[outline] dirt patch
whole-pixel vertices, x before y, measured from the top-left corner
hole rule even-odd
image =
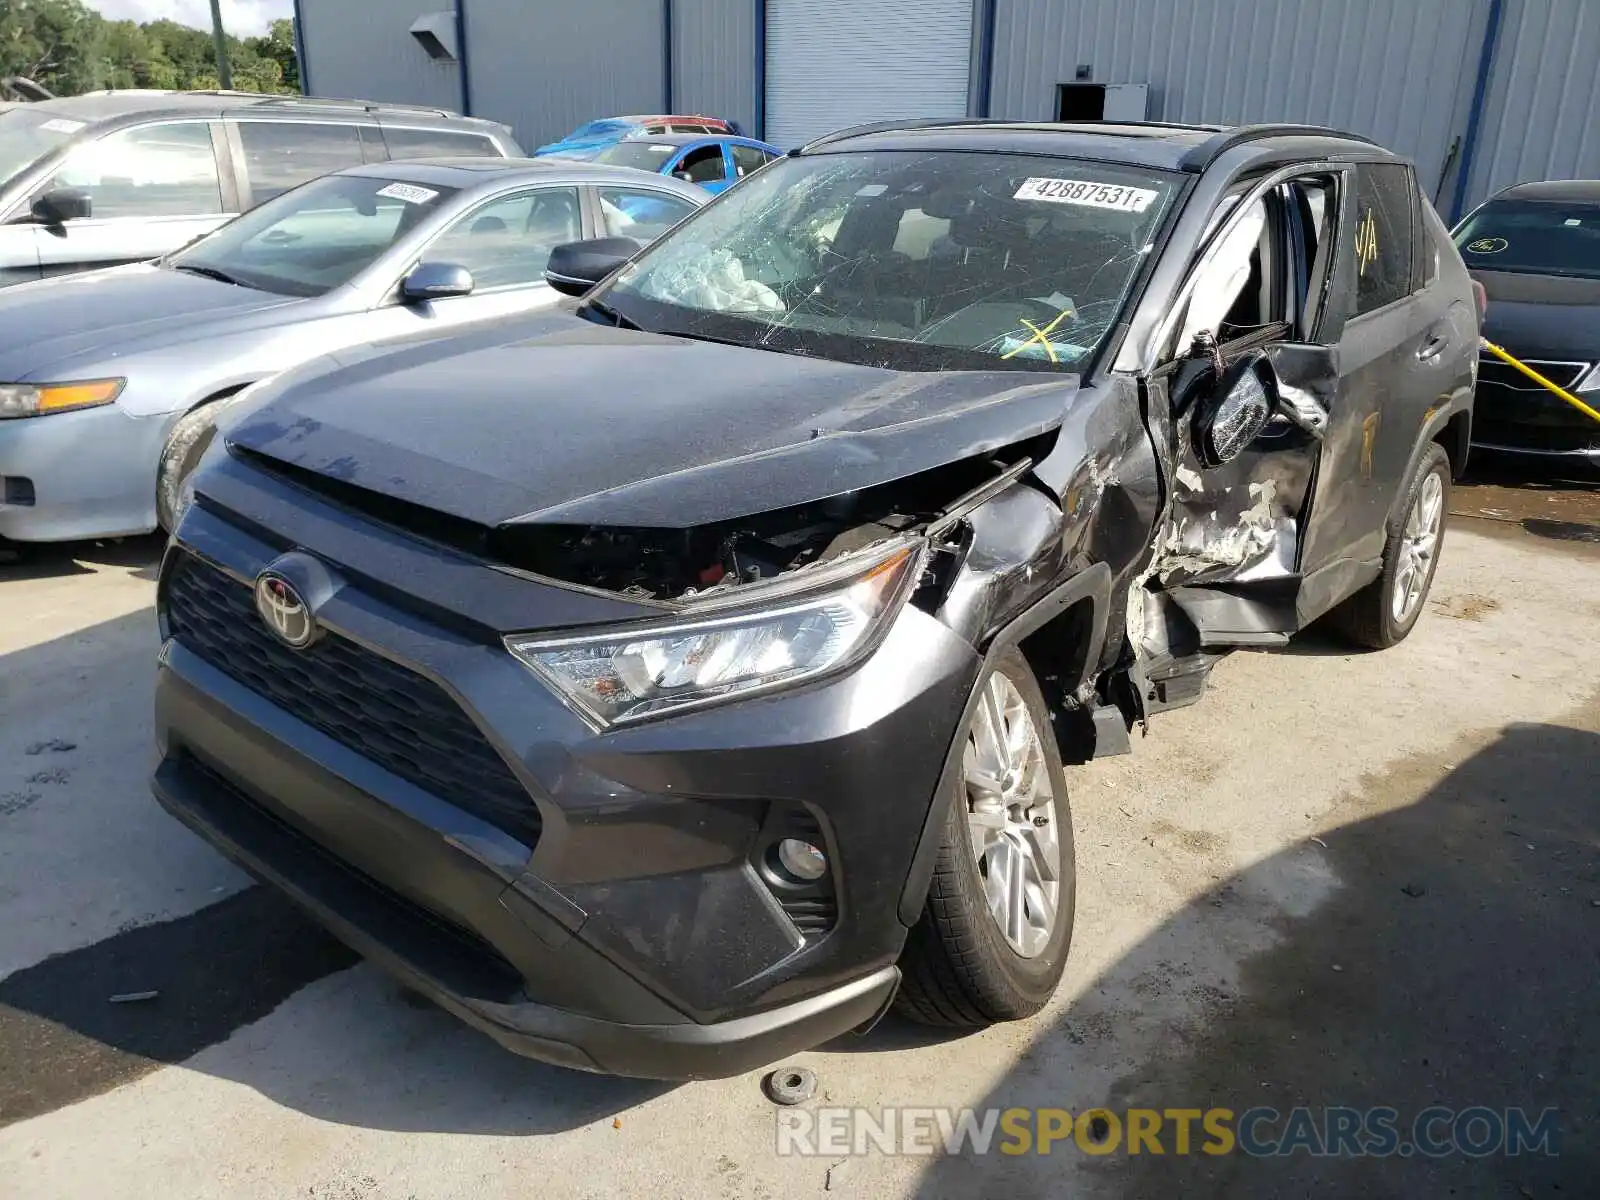
[[[1175,841],[1191,853],[1204,857],[1219,854],[1225,849],[1226,843],[1222,836],[1207,831],[1183,829],[1165,820],[1159,820],[1151,826],[1152,837],[1162,842]]]
[[[1487,615],[1501,609],[1499,601],[1491,597],[1473,594],[1438,598],[1431,601],[1430,608],[1438,615],[1455,619],[1479,622]]]

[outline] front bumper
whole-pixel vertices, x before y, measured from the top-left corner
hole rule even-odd
[[[430,681],[469,721],[513,774],[526,815],[405,772],[392,753],[371,753],[291,695],[263,685],[260,670],[178,630],[163,643],[155,723],[164,754],[153,785],[162,804],[220,849],[300,901],[341,938],[515,1051],[571,1067],[647,1077],[688,1078],[736,1074],[870,1022],[892,997],[906,931],[898,911],[943,765],[980,664],[972,649],[923,613],[907,609],[875,655],[851,673],[805,688],[597,735],[501,648],[494,612],[573,603],[573,593],[435,552],[403,536],[342,517],[228,461],[203,484],[266,519],[226,520],[209,496],[187,514],[163,570],[163,619],[179,563],[202,560],[240,590],[282,550],[243,528],[279,528],[285,545],[325,546],[336,584],[314,606],[326,640],[382,660],[382,672],[402,670]],[[762,871],[763,850],[799,818],[828,849],[831,896],[793,905]],[[340,659],[344,678],[369,669]]]
[[[155,482],[158,462],[170,417],[133,417],[116,404],[80,411],[0,421],[0,537],[22,542],[50,542],[147,533],[155,528]]]

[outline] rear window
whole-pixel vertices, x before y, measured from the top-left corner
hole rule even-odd
[[[1469,269],[1600,279],[1600,204],[1505,200],[1490,203],[1471,216],[1455,236],[1456,243]]]
[[[496,144],[485,136],[457,131],[404,128],[384,128],[383,135],[391,158],[397,160],[437,157],[468,156],[500,156]]]
[[[1411,292],[1416,222],[1412,204],[1416,191],[1409,168],[1399,164],[1360,164],[1357,168],[1357,229],[1355,247],[1357,263],[1357,315],[1372,312],[1406,297]]]
[[[245,154],[251,194],[250,205],[259,204],[307,181],[363,162],[364,158],[358,126],[345,124],[240,120],[237,127]]]

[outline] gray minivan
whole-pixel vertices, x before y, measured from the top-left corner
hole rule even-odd
[[[53,275],[153,258],[178,248],[239,213],[312,178],[361,163],[440,156],[516,156],[522,154],[508,127],[439,110],[355,101],[218,92],[123,91],[98,93],[0,108],[0,287]]]

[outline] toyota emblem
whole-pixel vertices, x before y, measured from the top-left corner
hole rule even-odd
[[[268,572],[258,577],[255,587],[255,599],[257,610],[269,630],[284,643],[296,649],[302,649],[311,644],[317,632],[317,626],[306,603],[292,585],[281,576]]]

